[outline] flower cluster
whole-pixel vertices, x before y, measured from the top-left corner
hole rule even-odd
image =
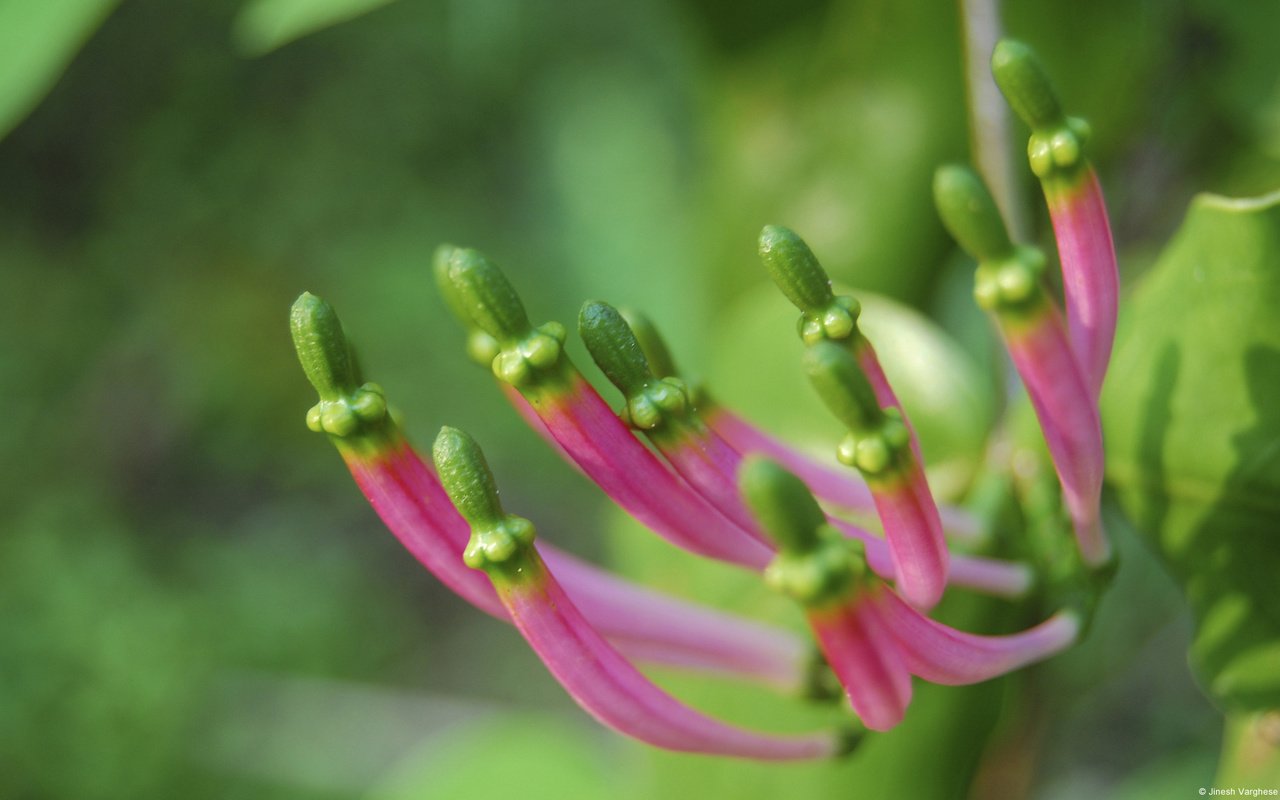
[[[566,327],[553,322],[535,326],[505,274],[474,250],[442,245],[433,261],[437,288],[467,330],[467,353],[490,369],[513,406],[562,455],[645,527],[691,553],[760,573],[766,584],[802,604],[812,637],[700,606],[627,582],[536,539],[533,524],[502,509],[494,480],[474,439],[453,427],[440,430],[428,462],[404,438],[378,385],[364,381],[332,307],[309,293],[295,303],[290,323],[300,359],[321,400],[306,417],[311,429],[329,434],[366,498],[405,547],[454,592],[485,612],[515,625],[560,683],[589,714],[621,733],[667,749],[771,760],[823,758],[846,752],[865,730],[885,731],[900,723],[911,700],[913,677],[950,686],[983,681],[1049,656],[1076,642],[1088,621],[1090,602],[1075,600],[1032,629],[992,637],[954,630],[928,616],[950,585],[1008,597],[1024,596],[1038,577],[1028,565],[953,552],[947,539],[962,542],[981,526],[962,509],[934,502],[913,428],[859,324],[859,302],[833,293],[828,276],[803,240],[785,228],[768,226],[759,239],[759,253],[769,275],[798,310],[806,373],[825,404],[849,431],[836,453],[854,472],[836,471],[797,452],[679,377],[666,347],[646,318],[594,301],[582,307],[577,329],[597,366],[624,397],[616,413],[565,354]],[[975,298],[996,322],[1041,423],[1076,536],[1083,571],[1106,568],[1111,555],[1098,519],[1103,455],[1097,403],[1115,329],[1117,269],[1098,182],[1082,151],[1087,127],[1063,115],[1039,65],[1025,45],[1003,41],[993,56],[994,75],[1015,109],[1032,127],[1029,160],[1043,184],[1060,249],[1067,322],[1044,281],[1045,257],[1030,247],[1014,246],[982,181],[967,167],[943,167],[934,180],[938,208],[946,226],[978,262]],[[661,664],[755,681],[786,693],[814,693],[813,642],[857,715],[839,730],[785,736],[742,729],[693,710],[650,681],[635,664]],[[879,519],[879,532],[849,522],[848,511]]]

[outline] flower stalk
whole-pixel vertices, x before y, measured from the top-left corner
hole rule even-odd
[[[1099,510],[1103,475],[1103,448],[1097,404],[1069,341],[1056,304],[1044,284],[1044,256],[1031,247],[1015,247],[1008,236],[993,200],[978,176],[966,167],[949,166],[938,169],[934,183],[935,198],[942,221],[963,248],[978,261],[975,289],[976,302],[994,318],[1039,419],[1060,482],[1082,556],[1091,567],[1101,567],[1110,559],[1110,548],[1101,527]]]
[[[1012,108],[1032,130],[1027,149],[1030,166],[1041,182],[1058,245],[1070,338],[1091,396],[1096,403],[1110,358],[1116,326],[1118,295],[1118,270],[1108,217],[1098,178],[1085,153],[1091,130],[1083,119],[1066,116],[1044,68],[1032,49],[1020,42],[1006,39],[995,46],[991,61],[993,76]]]

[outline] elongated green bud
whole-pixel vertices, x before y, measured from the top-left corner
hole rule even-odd
[[[1032,49],[1021,42],[1006,39],[997,44],[992,56],[992,69],[996,82],[1012,108],[1033,129],[1028,146],[1028,159],[1033,172],[1043,181],[1073,181],[1078,178],[1085,163],[1084,148],[1090,136],[1089,125],[1083,120],[1065,115],[1045,70]]]
[[[759,238],[759,254],[768,272],[785,296],[800,310],[808,312],[824,308],[834,300],[830,279],[806,243],[793,231],[783,226],[769,225],[764,227]]]
[[[872,385],[852,354],[842,347],[829,343],[818,343],[808,349],[804,357],[804,368],[817,392],[828,408],[849,430],[860,432],[874,430],[884,418],[884,412],[879,405]]]
[[[307,424],[312,430],[342,437],[364,435],[381,429],[389,414],[383,390],[377,384],[360,382],[360,371],[339,319],[332,306],[317,296],[304,292],[293,305],[290,316],[291,333],[300,362],[308,378],[319,394],[320,401],[307,412]]]
[[[811,382],[826,406],[850,431],[837,449],[837,457],[843,463],[857,468],[869,482],[889,480],[906,475],[911,462],[910,432],[897,408],[881,409],[871,384],[854,357],[847,349],[831,343],[820,343],[809,348],[805,356],[804,365]]]
[[[622,416],[631,425],[642,430],[655,431],[673,419],[685,423],[689,422],[690,403],[685,385],[677,378],[659,378],[654,375],[636,337],[619,312],[607,303],[591,301],[583,306],[579,316],[579,333],[594,361],[606,376],[626,397],[626,406]]]
[[[738,483],[743,496],[753,514],[769,537],[775,541],[783,552],[809,553],[819,545],[818,531],[826,524],[826,516],[807,486],[796,476],[772,460],[759,457],[748,457],[739,470]]]
[[[322,299],[305,291],[293,304],[290,316],[291,335],[303,370],[322,400],[331,400],[352,392],[357,388],[356,373],[351,363],[348,344],[339,319],[332,306]]]
[[[452,300],[476,325],[500,342],[523,338],[533,329],[520,298],[504,273],[495,265],[477,251],[464,248],[452,248],[447,254],[447,276],[453,287]]]
[[[981,178],[970,167],[959,165],[946,165],[936,171],[933,184],[935,202],[944,225],[961,246],[979,261],[991,261],[1004,259],[1013,255],[1013,246],[994,200]]]
[[[965,251],[978,261],[974,293],[976,302],[985,310],[997,313],[1010,321],[1033,317],[1046,307],[1047,296],[1043,281],[1047,262],[1042,252],[1034,247],[1013,245],[993,200],[981,178],[966,166],[951,165],[940,168],[935,174],[934,187],[935,202],[944,225]]]
[[[458,248],[450,244],[442,244],[436,250],[432,261],[433,275],[437,289],[447,308],[463,327],[467,335],[466,346],[468,356],[476,363],[487,367],[491,365],[501,348],[496,339],[476,324],[468,311],[466,301],[460,294],[449,276],[450,262]]]
[[[446,426],[441,429],[433,445],[433,459],[443,487],[459,512],[472,527],[472,535],[463,555],[466,565],[492,573],[496,570],[509,578],[514,577],[535,537],[534,527],[528,520],[503,512],[496,485],[483,453],[474,439],[461,430]]]
[[[854,298],[845,295],[834,296],[829,277],[805,242],[796,233],[784,227],[771,225],[763,229],[759,242],[759,254],[769,274],[783,293],[802,313],[798,328],[801,337],[808,345],[823,340],[843,341],[859,335],[857,321],[861,308]]]
[[[500,379],[517,387],[526,387],[553,371],[561,364],[566,331],[559,323],[549,322],[535,328],[531,324],[519,296],[502,271],[477,251],[454,247],[447,255],[447,274],[458,304],[478,327],[495,341],[498,348],[491,362],[494,374]]]
[[[1005,39],[997,44],[993,51],[991,61],[992,72],[997,84],[1015,112],[1033,129],[1056,127],[1065,123],[1065,116],[1048,75],[1036,54],[1029,46],[1017,40]]]
[[[634,333],[620,313],[610,305],[599,301],[589,301],[582,306],[579,317],[579,333],[597,366],[618,389],[628,396],[644,391],[656,379]]]
[[[798,478],[774,462],[758,457],[749,457],[739,470],[738,484],[743,496],[764,532],[779,544],[779,553],[764,571],[765,582],[772,588],[808,606],[821,606],[843,599],[867,569],[854,540],[845,538],[827,524],[825,515],[806,485]]]

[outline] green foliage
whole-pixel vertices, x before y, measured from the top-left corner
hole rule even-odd
[[[1205,689],[1224,707],[1275,708],[1280,702],[1280,595],[1274,589],[1280,568],[1280,386],[1280,194],[1256,200],[1234,201],[1209,195],[1197,198],[1177,235],[1130,302],[1103,403],[1109,475],[1129,513],[1182,585],[1198,622],[1191,658]]]
[[[0,0],[0,139],[17,125],[53,85],[84,42],[111,12],[119,0]]]
[[[394,0],[248,0],[238,15],[235,25],[236,42],[247,55],[257,56],[265,54],[309,34],[355,18],[388,4]]]

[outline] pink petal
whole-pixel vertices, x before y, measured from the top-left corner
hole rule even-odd
[[[1072,348],[1080,364],[1090,396],[1096,401],[1110,360],[1116,325],[1119,284],[1116,258],[1104,199],[1095,171],[1089,166],[1081,185],[1045,194],[1058,245]]]
[[[1099,516],[1099,507],[1103,476],[1103,448],[1097,405],[1086,384],[1078,363],[1068,343],[1056,307],[1051,303],[1039,320],[1012,329],[1005,327],[1003,331],[1010,355],[1027,388],[1062,486],[1065,504],[1072,519],[1079,547],[1086,562],[1092,565],[1104,563],[1109,556],[1109,545],[1102,532]]]
[[[911,679],[894,639],[869,609],[867,596],[862,595],[837,608],[809,612],[809,621],[825,657],[846,691],[854,710],[868,729],[880,731],[889,730],[901,722],[912,697]]]
[[[549,571],[511,584],[499,584],[499,594],[517,627],[553,675],[581,707],[606,726],[631,737],[667,749],[766,760],[795,760],[831,757],[839,750],[836,738],[829,733],[789,736],[774,736],[738,728],[704,715],[680,702],[647,679],[589,625]]]
[[[716,672],[761,682],[789,691],[802,684],[807,647],[792,633],[679,600],[633,584],[545,544],[540,548],[549,565],[563,573],[569,593],[586,608],[590,621],[627,653],[651,663]],[[468,525],[456,511],[433,471],[405,441],[374,457],[361,457],[345,451],[346,462],[362,491],[389,529],[422,564],[456,594],[487,613],[506,621],[510,618],[484,575],[466,567],[461,556],[471,533]]]
[[[961,632],[926,617],[890,592],[882,592],[875,602],[875,607],[897,644],[911,673],[933,683],[948,685],[963,685],[985,681],[1055,654],[1075,643],[1080,631],[1078,618],[1071,612],[1063,611],[1037,626],[1017,634],[997,636],[985,636]]]
[[[551,434],[578,466],[616,502],[638,520],[677,546],[702,555],[759,570],[772,559],[772,550],[729,519],[676,476],[641,443],[586,381],[575,375],[571,389],[550,399],[530,401]]]

